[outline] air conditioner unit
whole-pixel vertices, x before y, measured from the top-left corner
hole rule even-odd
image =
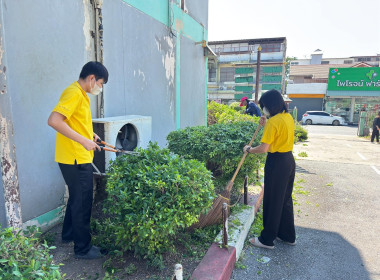
[[[222,90],[225,88],[221,86],[220,85],[219,89]]]
[[[136,148],[146,148],[151,140],[152,128],[152,116],[129,115],[123,116],[113,117],[93,119],[93,124],[94,132],[104,141],[114,146],[118,149],[129,151],[132,151]],[[115,159],[118,155],[112,152],[104,151],[99,152],[94,152],[94,163],[101,173],[105,173],[109,166],[110,161]]]

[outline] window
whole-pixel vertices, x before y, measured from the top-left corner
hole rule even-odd
[[[281,44],[279,43],[277,44],[263,44],[261,45],[262,49],[262,52],[280,52],[281,50]]]
[[[351,64],[354,62],[351,60],[344,60],[344,64]]]
[[[299,65],[299,62],[290,62],[290,65]]]
[[[330,61],[321,61],[321,64],[325,65],[330,63],[328,62]]]
[[[216,68],[213,68],[213,67],[209,69],[208,82],[216,82]]]
[[[371,58],[369,57],[359,57],[358,60],[359,62],[370,61],[371,61]]]
[[[235,78],[234,76],[235,74],[235,68],[233,67],[229,67],[227,68],[220,68],[220,81],[221,83],[226,82],[234,82]]]

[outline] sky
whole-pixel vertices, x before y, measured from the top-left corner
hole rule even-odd
[[[281,37],[287,37],[287,56],[302,58],[310,57],[310,53],[320,48],[323,52],[323,58],[327,58],[374,55],[380,54],[380,0],[260,0],[209,0],[208,41]]]

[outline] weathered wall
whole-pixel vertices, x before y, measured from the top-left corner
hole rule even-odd
[[[5,208],[4,193],[2,180],[0,178],[0,226],[5,226],[7,223],[6,219]],[[1,164],[0,162],[0,166],[1,168]]]
[[[200,102],[200,100],[205,100],[205,84],[198,81],[205,80],[205,62],[205,58],[199,59],[203,57],[203,49],[200,45],[194,46],[194,42],[182,36],[181,41],[180,57],[181,61],[181,85],[180,83],[181,88],[180,109],[181,107],[180,127],[184,128],[188,126],[200,125],[204,125],[205,121],[205,109],[204,102]]]
[[[125,115],[141,115],[152,116],[152,139],[162,145],[166,143],[166,135],[175,128],[176,117],[175,102],[176,95],[175,88],[175,39],[170,37],[167,27],[153,18],[120,0],[110,0],[104,2],[103,11],[104,41],[104,62],[110,73],[109,82],[105,89],[105,117],[111,117]]]
[[[20,0],[4,0],[2,8],[5,33],[4,39],[8,62],[7,69],[7,79],[12,99],[14,135],[16,150],[23,221],[26,221],[58,207],[62,202],[64,183],[58,167],[54,162],[55,133],[47,124],[48,116],[58,100],[61,93],[68,84],[76,80],[83,65],[87,60],[87,55],[84,32],[84,6],[83,1],[72,0],[60,1],[39,0],[28,3]]]

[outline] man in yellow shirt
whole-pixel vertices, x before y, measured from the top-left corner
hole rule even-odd
[[[61,171],[69,190],[69,199],[67,205],[62,232],[62,242],[69,242],[74,241],[75,258],[94,259],[102,257],[99,247],[91,245],[90,223],[93,195],[93,173],[92,169],[93,153],[94,150],[100,150],[98,145],[92,140],[99,138],[93,131],[92,120],[90,106],[90,100],[86,93],[97,95],[102,91],[103,86],[108,80],[108,71],[100,62],[89,62],[83,66],[78,80],[67,87],[63,92],[56,107],[53,110],[48,120],[48,125],[52,127],[57,131],[55,156],[55,161],[58,162]]]

